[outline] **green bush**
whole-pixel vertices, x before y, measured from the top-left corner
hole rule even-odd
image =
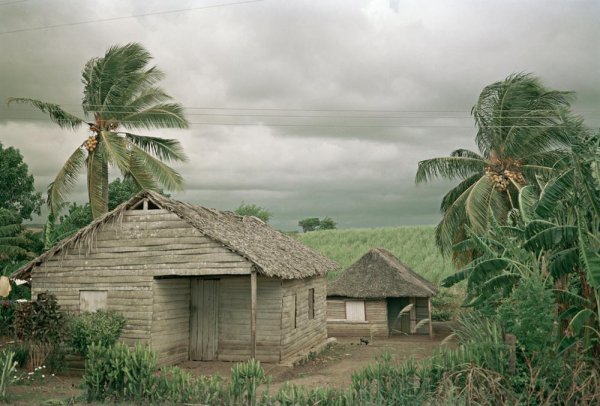
[[[525,356],[542,357],[549,356],[555,347],[556,338],[555,331],[555,305],[551,291],[545,287],[544,282],[541,277],[533,275],[522,279],[521,283],[513,290],[510,296],[503,301],[498,310],[498,317],[506,333],[515,334],[519,349]]]
[[[157,379],[154,374],[157,369],[157,355],[146,347],[138,345],[131,350],[124,343],[117,343],[111,347],[94,344],[89,346],[85,366],[85,372],[82,378],[88,401],[120,400],[129,401],[139,401],[152,398],[153,390]]]
[[[15,307],[16,307],[16,302],[9,300],[0,300],[0,336],[12,336],[14,333],[14,327],[13,327]]]
[[[126,318],[117,312],[100,310],[94,313],[83,313],[73,319],[71,325],[71,339],[70,343],[73,349],[81,355],[86,356],[89,346],[93,343],[106,347],[111,346],[118,340],[126,323]]]

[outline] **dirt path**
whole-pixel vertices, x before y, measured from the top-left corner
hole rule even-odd
[[[394,362],[401,362],[410,358],[420,359],[430,356],[435,349],[439,348],[441,340],[424,337],[412,336],[410,337],[394,337],[386,339],[375,339],[367,345],[361,345],[358,338],[346,338],[340,339],[316,357],[310,359],[301,364],[291,367],[269,364],[262,364],[266,374],[272,377],[271,389],[276,390],[284,381],[309,387],[347,387],[351,382],[352,373],[374,362],[385,353],[389,354]],[[184,368],[197,375],[208,375],[217,373],[223,377],[228,378],[233,362],[188,362],[180,365]]]

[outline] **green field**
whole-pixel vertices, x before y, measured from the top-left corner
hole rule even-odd
[[[297,238],[302,242],[337,262],[343,270],[352,264],[371,248],[381,247],[388,250],[398,257],[402,262],[427,279],[439,286],[439,282],[445,277],[453,273],[454,269],[450,259],[442,257],[434,243],[434,226],[409,226],[405,227],[384,228],[328,230],[298,234]]]

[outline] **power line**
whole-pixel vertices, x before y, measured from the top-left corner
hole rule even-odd
[[[472,128],[475,126],[445,125],[407,125],[401,124],[379,125],[363,125],[341,124],[293,124],[271,123],[237,123],[215,122],[190,122],[187,124],[194,125],[219,126],[254,126],[277,127],[307,127],[330,128]],[[15,120],[40,121],[61,121],[70,122],[70,120],[52,120],[48,118],[20,118],[0,117],[0,119]],[[550,126],[538,125],[526,125],[517,127],[521,128],[547,128]],[[507,125],[494,125],[490,126],[486,126],[486,128],[511,128],[516,126]],[[136,121],[119,121],[120,124],[143,124],[142,122]],[[570,126],[561,126],[557,125],[552,128],[567,128]]]
[[[32,0],[14,0],[16,1],[4,2],[0,3],[0,6],[4,6],[9,5],[20,3],[31,1]]]
[[[246,111],[283,111],[306,112],[362,112],[385,113],[467,113],[471,114],[471,110],[400,110],[382,109],[378,110],[374,109],[331,109],[319,108],[321,109],[311,108],[306,109],[298,108],[260,108],[238,107],[230,107],[184,106],[182,107],[188,110],[223,110]],[[498,112],[508,111],[513,112],[527,112],[532,111],[529,109],[508,109],[504,110],[498,110]],[[81,104],[60,103],[55,103],[60,106],[76,106],[80,108]],[[545,110],[535,110],[538,112],[556,112],[555,108]],[[600,110],[577,110],[581,112],[600,112]],[[102,105],[89,105],[90,108],[99,107],[105,107]],[[130,107],[126,105],[113,105],[113,107]]]
[[[236,2],[217,4],[213,5],[187,8],[184,9],[170,10],[132,15],[122,16],[103,19],[88,20],[76,22],[52,25],[30,28],[26,28],[0,32],[0,35],[12,34],[22,32],[29,32],[50,29],[70,26],[74,26],[94,23],[115,21],[136,18],[140,18],[157,15],[170,14],[207,9],[233,6],[261,2],[265,0],[248,0]],[[24,2],[28,0],[20,0]],[[8,5],[12,3],[4,3]]]

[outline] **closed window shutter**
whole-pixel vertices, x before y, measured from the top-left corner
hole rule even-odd
[[[352,321],[365,321],[365,305],[364,301],[346,301],[346,319]]]

